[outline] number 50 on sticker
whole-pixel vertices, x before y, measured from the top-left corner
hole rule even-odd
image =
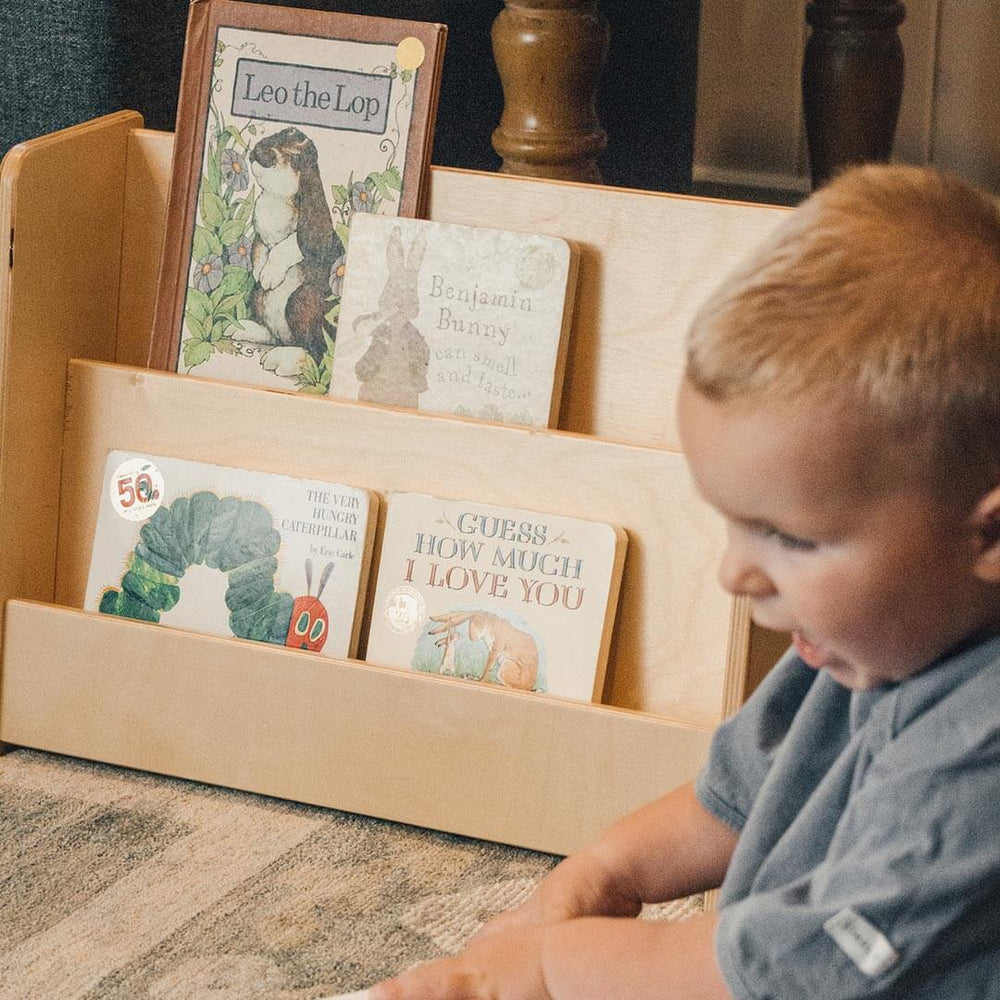
[[[138,521],[147,519],[157,510],[163,501],[164,486],[163,477],[156,465],[146,459],[140,457],[126,460],[118,466],[111,478],[109,485],[110,497],[113,508],[120,516],[128,520]]]

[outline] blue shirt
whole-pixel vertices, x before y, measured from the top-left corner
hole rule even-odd
[[[1000,637],[965,646],[906,682],[856,693],[803,663],[792,651],[786,654],[740,711],[715,733],[708,763],[695,784],[702,805],[741,833],[720,894],[716,952],[723,977],[735,1000],[843,1000],[893,998],[912,1000],[1000,1000]]]

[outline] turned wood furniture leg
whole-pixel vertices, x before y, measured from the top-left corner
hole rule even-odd
[[[607,146],[607,137],[596,115],[595,96],[609,41],[609,24],[593,0],[505,0],[505,9],[497,16],[492,31],[494,57],[503,87],[505,103],[500,123],[492,137],[493,147],[503,160],[500,172],[594,182],[602,180],[595,159]]]
[[[895,0],[816,0],[807,5],[806,19],[813,29],[806,46],[802,79],[803,104],[813,188],[821,185],[840,168],[852,163],[889,160],[901,101],[904,70],[903,53],[897,29],[905,16],[904,4]]]

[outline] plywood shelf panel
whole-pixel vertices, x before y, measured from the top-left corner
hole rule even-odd
[[[703,725],[714,725],[721,717],[725,673],[743,671],[741,660],[726,666],[730,647],[738,658],[746,653],[729,635],[732,600],[715,582],[714,563],[723,541],[721,522],[697,497],[682,457],[666,450],[614,443],[579,434],[539,431],[355,403],[326,400],[120,366],[76,360],[70,364],[56,602],[70,606],[82,605],[105,458],[110,449],[123,449],[312,478],[325,478],[379,491],[404,490],[488,502],[609,522],[627,529],[629,542],[604,700],[620,707],[653,712]]]
[[[31,669],[8,672],[4,682],[0,740],[453,832],[561,854],[581,846],[619,816],[692,776],[706,753],[710,732],[646,715],[508,691],[234,639],[221,639],[39,603],[10,601],[3,653],[4,663],[32,663]]]
[[[757,205],[437,167],[431,169],[428,217],[437,221],[517,230],[572,239],[581,250],[577,298],[570,339],[559,428],[608,439],[678,449],[675,419],[676,391],[682,369],[684,332],[695,312],[714,287],[752,247],[761,242],[787,214],[787,208]],[[159,256],[149,251],[162,245],[172,135],[136,129],[129,143],[129,204],[123,236],[123,277],[119,326],[118,361],[145,363]]]

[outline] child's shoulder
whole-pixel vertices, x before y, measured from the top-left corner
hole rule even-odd
[[[892,699],[892,710],[887,719],[887,756],[906,758],[914,767],[925,766],[936,760],[947,761],[974,752],[981,754],[985,765],[992,747],[1000,767],[1000,636],[966,643],[958,651],[898,686]]]

